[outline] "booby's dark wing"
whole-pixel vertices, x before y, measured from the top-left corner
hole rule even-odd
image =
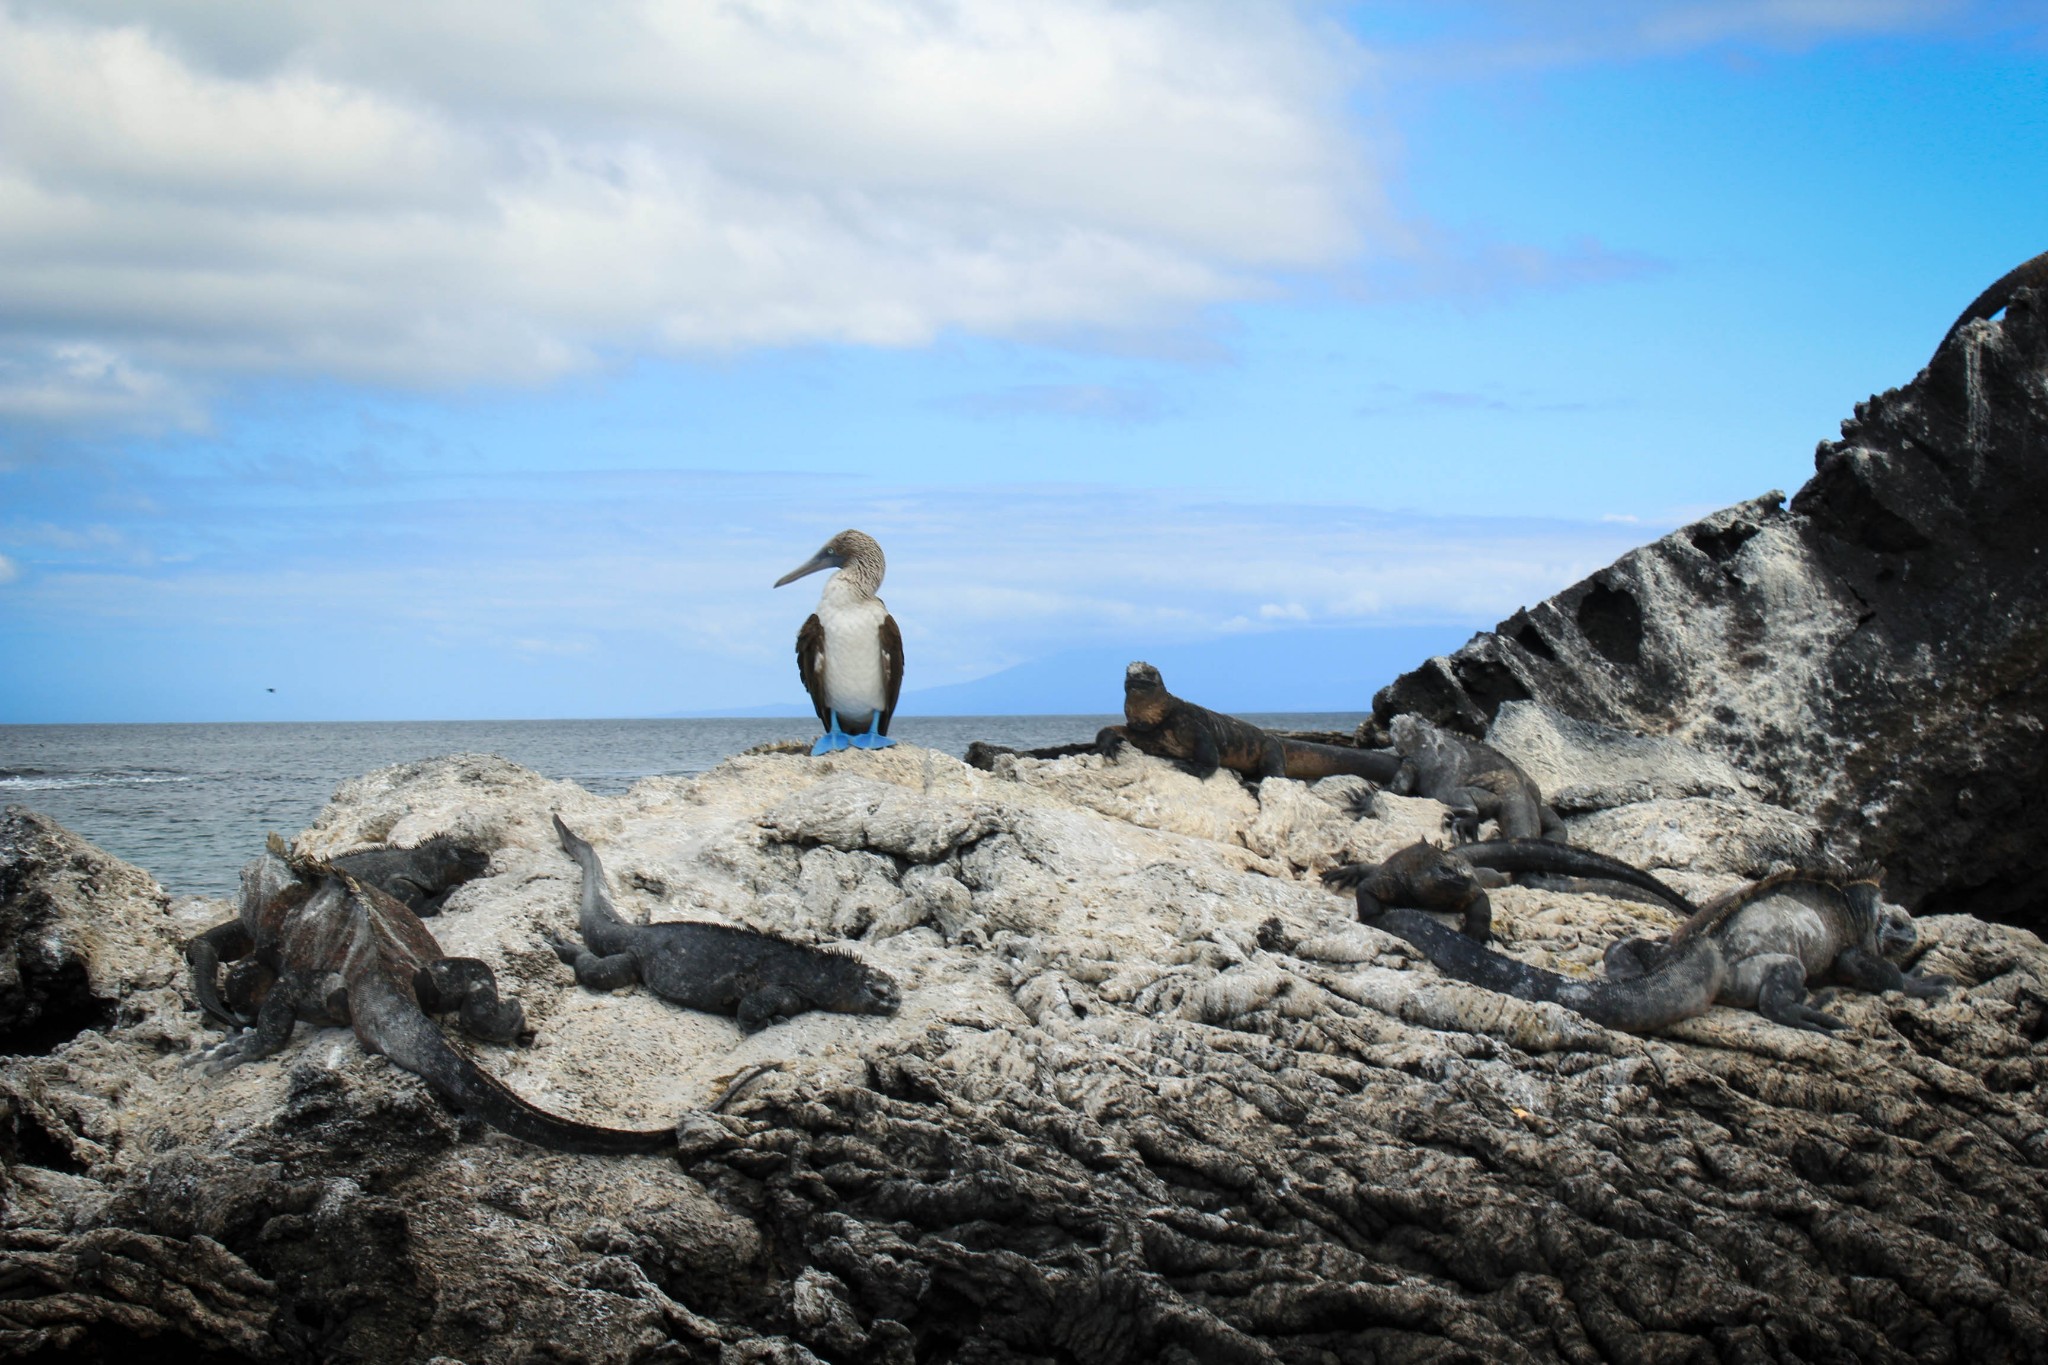
[[[826,688],[825,633],[819,616],[814,612],[798,631],[796,647],[800,678],[811,700],[821,725],[829,728],[829,705]]]
[[[900,631],[892,616],[885,614],[880,633],[880,640],[886,684],[886,700],[878,728],[880,734],[887,735],[891,718],[896,708],[904,676],[904,653]]]

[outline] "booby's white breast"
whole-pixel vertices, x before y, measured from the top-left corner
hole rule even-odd
[[[887,705],[887,679],[880,639],[881,626],[888,612],[880,599],[842,585],[840,574],[832,576],[821,595],[817,613],[824,630],[826,704],[839,713],[843,724],[856,725]]]

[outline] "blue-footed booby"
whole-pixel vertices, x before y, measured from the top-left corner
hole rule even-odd
[[[826,583],[817,608],[798,632],[796,648],[800,676],[826,733],[813,745],[814,756],[851,746],[868,749],[888,747],[896,742],[886,737],[903,681],[904,659],[900,631],[877,593],[886,569],[881,546],[864,532],[850,529],[833,536],[812,558],[775,582],[775,588],[827,567],[837,570]]]

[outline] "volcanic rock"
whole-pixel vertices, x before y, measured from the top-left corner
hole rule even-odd
[[[487,959],[539,1032],[530,1048],[461,1045],[530,1101],[593,1123],[678,1126],[675,1155],[588,1158],[541,1151],[456,1114],[346,1031],[302,1029],[280,1056],[215,1077],[187,1063],[216,1038],[180,984],[175,943],[138,935],[149,968],[119,979],[116,1016],[49,1051],[0,1062],[0,1356],[189,1354],[218,1360],[1183,1361],[2028,1358],[2048,1339],[2048,950],[2029,932],[1954,915],[1921,921],[1925,964],[1964,983],[1940,1002],[1844,994],[1842,1035],[1807,1035],[1723,1008],[1647,1039],[1445,979],[1320,886],[1313,871],[1440,833],[1449,812],[1432,801],[1364,795],[1357,780],[1201,780],[1147,755],[999,758],[993,774],[906,744],[879,753],[743,755],[698,778],[654,778],[610,799],[482,755],[404,765],[349,783],[296,844],[316,855],[450,831],[494,848],[491,865],[429,923],[446,949]],[[596,844],[626,915],[734,922],[852,951],[899,980],[905,1003],[893,1018],[810,1013],[755,1033],[635,990],[584,991],[542,939],[574,926],[579,880],[548,825],[555,811]],[[1676,917],[1638,902],[1512,886],[1492,894],[1504,948],[1559,971],[1586,972],[1615,936],[1668,931]],[[16,895],[56,896],[82,861],[127,895],[101,912],[147,922],[164,913],[148,879],[45,824],[32,862],[15,842],[3,872]],[[1701,848],[1720,847],[1713,820],[1766,819],[1767,803],[1729,796],[1656,796],[1575,819],[1681,823]]]
[[[1909,384],[1859,404],[1837,440],[1819,445],[1816,474],[1788,504],[1775,492],[1714,514],[1643,548],[1389,684],[1373,700],[1380,721],[1409,710],[1479,736],[1509,702],[1533,700],[1561,715],[1681,743],[1723,758],[1766,782],[1773,801],[1813,818],[1842,858],[1880,861],[1892,895],[1927,912],[1964,911],[2039,928],[2048,926],[2048,800],[2041,799],[2048,750],[2048,474],[2048,299],[2022,289],[1999,322],[1972,322]]]

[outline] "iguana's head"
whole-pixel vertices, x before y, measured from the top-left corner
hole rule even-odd
[[[1842,884],[1842,890],[1856,914],[1866,924],[1871,946],[1884,957],[1900,961],[1917,946],[1918,936],[1910,915],[1904,908],[1882,901],[1880,878],[1872,870]]]
[[[816,979],[806,983],[803,993],[818,1007],[837,1012],[859,1014],[894,1014],[901,1004],[901,992],[894,979],[848,953],[827,950],[815,961]]]
[[[1437,741],[1436,728],[1418,714],[1404,713],[1395,717],[1389,724],[1389,733],[1396,749],[1406,757],[1425,750]]]
[[[1170,696],[1158,669],[1143,661],[1133,661],[1127,667],[1124,683],[1126,719],[1138,723],[1156,723],[1162,716]]]
[[[1878,934],[1878,951],[1887,958],[1900,961],[1917,946],[1918,936],[1910,915],[1902,906],[1884,904],[1879,907]]]
[[[424,841],[413,850],[420,858],[419,876],[414,879],[436,891],[454,887],[484,874],[488,869],[491,855],[487,850],[458,843],[452,835],[438,834]]]

